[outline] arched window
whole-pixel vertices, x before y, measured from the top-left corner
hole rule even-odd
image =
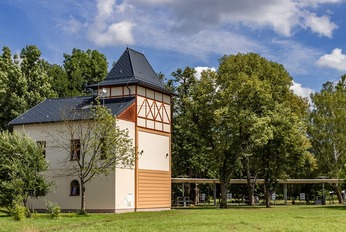
[[[78,180],[73,180],[70,185],[70,195],[73,196],[79,196],[80,194],[80,185]]]

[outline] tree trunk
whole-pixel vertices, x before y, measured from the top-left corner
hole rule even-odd
[[[266,208],[270,208],[271,207],[270,203],[271,199],[270,188],[269,182],[266,178],[264,185],[265,197],[266,204]]]
[[[343,204],[344,200],[342,194],[342,192],[340,188],[339,184],[334,184],[336,185],[333,185],[335,191],[338,199],[339,204]]]
[[[227,200],[227,196],[229,184],[229,182],[227,183],[222,182],[224,181],[220,181],[221,191],[221,197],[220,208],[228,208]]]
[[[250,183],[248,179],[248,194],[249,202],[249,206],[253,206],[255,205],[254,190],[255,185],[254,183]]]
[[[85,189],[85,184],[84,180],[81,180],[81,206],[80,213],[82,214],[86,214],[85,199],[85,193],[86,187]]]

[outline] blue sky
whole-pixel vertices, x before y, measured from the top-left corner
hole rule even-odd
[[[346,71],[346,16],[345,18],[346,6],[345,0],[125,0],[119,1],[111,0],[0,0],[0,47],[7,46],[15,53],[19,53],[21,49],[27,45],[36,45],[42,52],[42,57],[51,63],[63,64],[63,53],[71,53],[73,48],[88,49],[96,49],[105,54],[110,65],[118,59],[127,46],[145,54],[155,71],[164,73],[167,77],[178,68],[197,67],[198,71],[205,67],[218,68],[218,59],[224,55],[253,52],[284,65],[294,79],[294,90],[298,95],[307,96],[313,91],[319,91],[325,81],[337,81]]]

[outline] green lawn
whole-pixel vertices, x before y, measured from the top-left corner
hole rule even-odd
[[[47,215],[40,214],[34,218],[28,219],[18,222],[0,213],[0,231],[23,231],[27,232],[42,231],[81,231],[85,232],[92,231],[151,231],[195,231],[199,232],[208,231],[208,232],[215,231],[219,232],[224,231],[328,231],[346,231],[346,206],[275,206],[269,209],[261,207],[234,207],[226,210],[214,209],[210,208],[206,209],[181,209],[159,212],[148,212],[117,214],[91,214],[85,217],[72,214],[64,214],[60,219],[54,220],[49,219]]]

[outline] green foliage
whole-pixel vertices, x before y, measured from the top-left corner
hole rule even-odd
[[[56,203],[49,201],[45,201],[45,207],[47,211],[47,212],[50,216],[51,219],[56,219],[60,217],[61,215],[61,207]]]
[[[28,95],[27,81],[22,74],[21,69],[16,56],[13,59],[9,47],[4,47],[2,56],[0,56],[0,109],[1,107],[0,116],[0,129],[8,129],[7,123],[11,120],[19,115],[28,109],[27,97]]]
[[[199,139],[201,134],[197,125],[198,114],[206,111],[197,112],[197,101],[193,100],[194,95],[194,91],[197,81],[198,81],[194,75],[196,71],[189,67],[187,67],[183,70],[179,69],[175,72],[172,73],[174,85],[173,83],[167,83],[178,96],[173,99],[173,120],[172,155],[172,168],[173,176],[179,176],[183,175],[191,177],[215,177],[213,170],[209,168],[210,164],[202,151],[202,143],[199,143]]]
[[[96,50],[91,50],[89,49],[85,51],[78,49],[73,48],[71,56],[70,54],[64,54],[64,68],[66,72],[68,83],[67,89],[58,95],[73,96],[78,96],[87,94],[86,90],[86,86],[96,83],[102,80],[106,77],[107,73],[108,63],[105,56]],[[62,79],[66,79],[63,76]]]
[[[202,72],[201,78],[197,80],[194,76],[194,71],[189,68],[173,73],[176,85],[175,89],[178,95],[174,108],[173,137],[173,174],[178,170],[189,175],[188,170],[202,170],[206,168],[220,179],[221,187],[222,202],[226,202],[227,191],[232,176],[245,174],[249,178],[253,176],[260,176],[268,181],[266,186],[268,190],[273,189],[276,179],[287,177],[307,164],[309,158],[313,164],[313,159],[307,151],[309,143],[306,137],[306,120],[308,113],[307,101],[297,96],[289,89],[292,83],[292,79],[282,65],[267,60],[257,54],[249,53],[221,57],[218,72],[214,72],[210,70]],[[206,174],[206,172],[193,171],[195,173]],[[226,204],[220,205],[227,208]]]
[[[36,46],[30,45],[23,48],[20,54],[21,61],[20,65],[22,74],[25,79],[26,79],[27,83],[27,89],[28,91],[26,100],[28,104],[28,109],[36,105],[47,98],[55,97],[56,95],[52,88],[50,78],[47,73],[47,69],[46,62],[40,58],[41,52]]]
[[[345,74],[337,84],[330,82],[325,83],[321,91],[314,94],[311,97],[313,104],[313,110],[310,119],[309,135],[312,145],[312,152],[317,157],[319,169],[322,175],[326,175],[333,178],[339,178],[344,169],[344,165],[346,162],[346,125],[345,121],[346,115],[346,111],[345,107],[346,103],[346,76]]]
[[[26,207],[22,206],[23,205],[16,204],[13,209],[12,215],[13,215],[14,220],[19,221],[20,221],[26,218],[26,209],[27,211]]]
[[[42,148],[37,145],[35,141],[33,141],[27,136],[18,132],[12,134],[7,131],[2,131],[0,134],[0,206],[8,207],[12,207],[13,202],[18,202],[18,198],[22,200],[25,206],[29,196],[36,197],[46,194],[50,185],[41,174],[43,171],[47,170],[48,166],[46,161],[42,155]]]
[[[71,55],[64,54],[64,67],[54,64],[50,64],[41,58],[41,52],[35,45],[29,45],[22,49],[19,57],[16,55],[12,56],[11,51],[8,47],[3,47],[0,57],[0,129],[10,129],[7,124],[13,119],[47,98],[56,97],[65,97],[78,96],[87,94],[86,86],[95,83],[104,79],[107,73],[107,69],[108,63],[104,55],[95,50],[90,50],[84,51],[74,48]]]

